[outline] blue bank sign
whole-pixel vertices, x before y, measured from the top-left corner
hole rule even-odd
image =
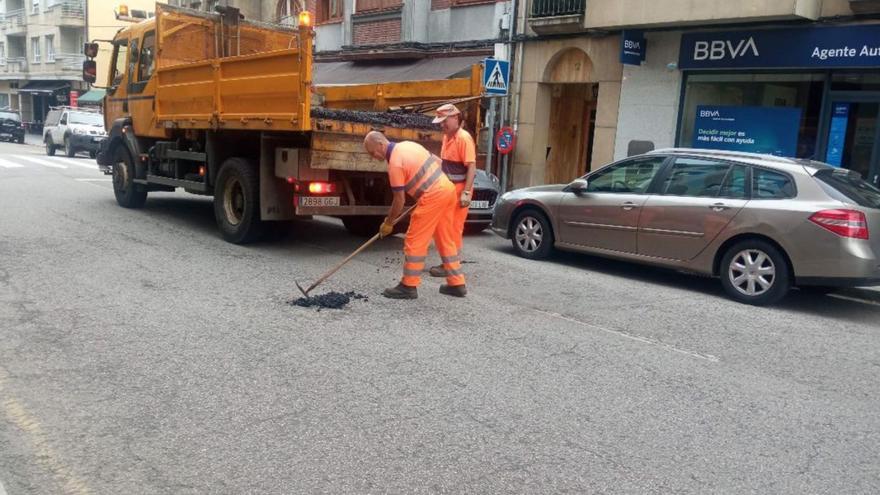
[[[679,69],[768,68],[839,68],[880,67],[880,24],[839,27],[822,27],[775,29],[744,31],[688,33],[682,36]]]
[[[698,106],[695,120],[694,135],[692,144],[694,148],[714,149],[769,154],[790,157],[796,156],[801,113],[800,108],[781,107]]]

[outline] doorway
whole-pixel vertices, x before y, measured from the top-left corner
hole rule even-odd
[[[551,101],[546,156],[545,183],[550,184],[567,183],[589,171],[596,112],[593,84],[553,84],[551,90]]]
[[[827,129],[825,154],[821,159],[829,164],[856,171],[866,180],[876,185],[880,185],[880,115],[880,93],[843,93],[831,92],[826,113],[831,121],[824,127]]]

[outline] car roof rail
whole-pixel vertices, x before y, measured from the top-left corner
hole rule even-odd
[[[721,150],[690,148],[664,148],[651,151],[647,154],[682,154],[708,156],[721,156],[731,158],[762,160],[786,164],[798,164],[797,160],[794,158],[781,157],[776,155],[744,152]]]
[[[100,109],[96,109],[83,107],[75,107],[62,105],[60,106],[50,106],[49,109],[52,110],[59,110],[63,111],[65,110],[70,111],[74,111],[86,113],[102,113]]]

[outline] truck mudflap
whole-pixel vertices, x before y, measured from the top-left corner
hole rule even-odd
[[[96,156],[96,160],[100,170],[106,175],[112,174],[112,165],[113,167],[112,159],[109,148],[110,138],[106,139],[103,139],[98,145]]]

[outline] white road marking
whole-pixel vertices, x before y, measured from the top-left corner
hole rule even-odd
[[[0,167],[7,168],[21,168],[25,166],[14,162],[3,159],[0,159]],[[0,492],[0,495],[4,495],[3,492]]]
[[[529,308],[539,313],[569,322],[622,337],[639,342],[659,347],[670,351],[713,362],[719,362],[719,358],[709,354],[703,354],[679,348],[663,342],[631,334],[623,331],[615,330],[588,323],[556,313],[546,311],[534,308]]]
[[[74,158],[56,157],[55,156],[54,160],[73,165],[85,168],[92,170],[98,170],[98,166],[96,162],[92,160],[79,160]]]
[[[16,158],[52,168],[67,169],[69,166],[61,164],[42,159],[21,155],[15,155],[15,159]]]
[[[7,495],[7,493],[5,489],[4,488],[2,481],[0,481],[0,495]]]

